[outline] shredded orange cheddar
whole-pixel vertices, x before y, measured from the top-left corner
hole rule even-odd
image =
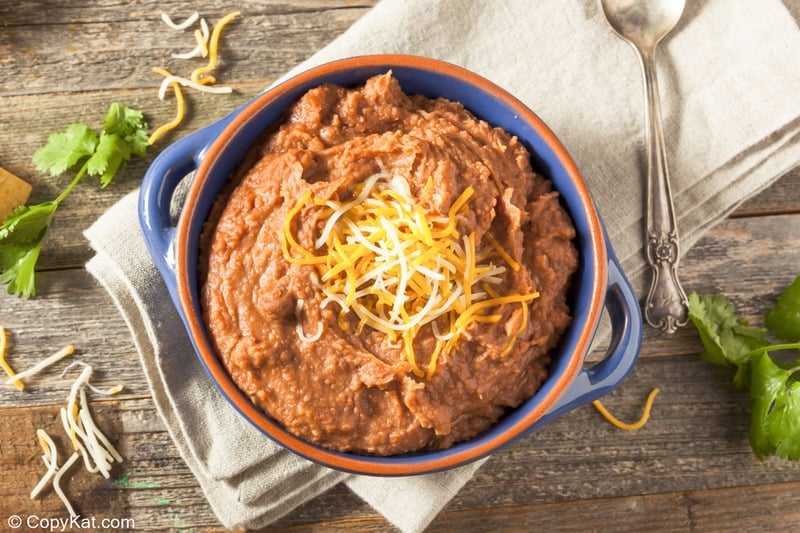
[[[200,53],[203,58],[207,57],[209,52],[208,45],[206,39],[203,35],[202,31],[200,29],[196,29],[194,33],[195,39],[200,49]]]
[[[185,115],[185,105],[183,93],[180,84],[176,82],[172,82],[171,85],[175,93],[177,102],[177,110],[176,117],[170,122],[163,125],[154,131],[148,140],[148,144],[152,145],[164,134],[180,125]],[[153,72],[163,75],[165,78],[173,75],[164,69],[157,67],[153,67]]]
[[[503,254],[489,254],[479,249],[476,234],[461,235],[457,229],[457,218],[463,215],[474,190],[467,187],[450,207],[447,216],[428,214],[414,201],[406,178],[382,172],[371,176],[355,188],[353,201],[343,202],[315,198],[308,188],[288,212],[280,234],[283,255],[290,263],[312,266],[316,269],[324,298],[322,305],[337,304],[340,309],[338,321],[340,329],[347,324],[343,316],[351,311],[359,318],[357,333],[367,326],[385,334],[391,342],[402,341],[401,353],[415,375],[431,379],[442,355],[451,353],[462,336],[470,337],[467,331],[472,323],[496,323],[501,320],[500,306],[517,303],[523,306],[522,323],[500,356],[507,354],[528,324],[527,306],[539,293],[501,295],[487,287],[501,283],[506,267],[487,260]],[[302,246],[294,236],[292,227],[299,212],[307,206],[326,208],[321,218],[325,223],[313,246],[318,254]],[[432,328],[436,343],[426,369],[417,360],[413,344],[420,330],[426,326]]]
[[[494,237],[491,233],[487,233],[486,237],[488,241],[491,245],[494,250],[505,260],[514,271],[519,271],[521,267],[502,247],[499,243]]]
[[[222,18],[208,36],[208,28],[205,19],[201,19],[202,31],[198,28],[194,32],[194,37],[197,43],[195,51],[174,57],[188,58],[196,55],[197,50],[202,57],[208,57],[208,62],[205,66],[195,69],[191,74],[190,79],[174,76],[164,69],[154,66],[153,71],[165,77],[160,92],[160,98],[164,99],[164,93],[167,83],[174,89],[177,101],[177,110],[176,117],[170,122],[158,128],[148,139],[148,144],[152,145],[165,133],[179,126],[185,115],[185,101],[181,86],[185,85],[201,91],[219,93],[232,91],[231,87],[216,87],[212,88],[207,86],[216,84],[216,78],[209,73],[216,68],[218,57],[218,50],[220,35],[223,28],[240,14],[238,12],[232,12]]]
[[[240,14],[239,12],[233,12],[224,16],[214,27],[212,31],[208,46],[208,65],[195,69],[191,74],[191,80],[197,83],[205,84],[210,82],[204,80],[207,74],[215,69],[218,59],[217,55],[221,31],[224,27]]]
[[[0,327],[0,364],[7,374],[10,379],[17,375],[6,360],[5,356],[7,345],[7,341],[6,330],[2,327]],[[18,379],[14,384],[17,389],[21,391],[24,390],[24,383]]]
[[[644,426],[648,420],[655,397],[661,390],[655,387],[650,393],[646,401],[642,416],[636,423],[626,423],[621,421],[615,417],[603,406],[599,400],[596,400],[592,402],[594,406],[607,421],[619,429],[630,431],[636,430]]]

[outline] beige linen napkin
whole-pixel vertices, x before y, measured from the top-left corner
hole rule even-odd
[[[530,0],[503,1],[461,0],[384,0],[342,35],[291,73],[331,59],[367,53],[411,53],[450,61],[477,72],[509,90],[535,110],[563,141],[587,180],[618,255],[640,294],[645,282],[641,232],[643,205],[643,92],[640,70],[632,49],[611,33],[596,1]],[[320,467],[282,451],[242,420],[214,389],[196,358],[139,234],[135,194],[130,194],[85,232],[97,254],[86,267],[109,291],[129,325],[159,412],[185,461],[196,476],[218,518],[226,527],[259,527],[269,523],[341,481],[404,532],[422,531],[480,466],[480,462],[446,473],[398,479],[351,476]],[[678,29],[660,48],[659,65],[668,154],[684,251],[736,205],[800,162],[800,30],[780,0],[698,0],[690,3]]]

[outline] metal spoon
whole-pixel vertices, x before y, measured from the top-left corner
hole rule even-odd
[[[603,10],[608,21],[615,32],[638,52],[644,75],[646,95],[647,182],[646,253],[652,276],[651,285],[644,307],[644,316],[648,324],[670,334],[687,323],[687,298],[678,278],[679,249],[677,227],[669,181],[661,119],[655,57],[657,43],[677,25],[685,6],[685,0],[601,0]]]

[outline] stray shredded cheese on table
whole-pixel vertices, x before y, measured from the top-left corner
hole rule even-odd
[[[173,22],[170,16],[166,13],[162,13],[161,17],[165,24],[175,30],[182,30],[186,29],[196,22],[199,17],[199,12],[194,12],[187,18],[181,23],[177,23]]]
[[[10,378],[15,378],[16,374],[5,358],[7,346],[7,337],[6,330],[2,327],[0,327],[0,364],[9,377]],[[16,378],[13,382],[16,387],[20,391],[24,390],[24,384]]]
[[[233,12],[224,16],[212,29],[208,47],[208,65],[195,69],[191,75],[191,80],[197,83],[204,84],[207,74],[215,69],[218,59],[218,48],[220,36],[223,28],[238,16],[240,15],[240,12]],[[214,83],[213,77],[209,83]]]
[[[492,288],[500,283],[507,267],[493,263],[492,259],[497,255],[516,270],[520,266],[505,253],[499,253],[500,246],[493,238],[487,248],[478,246],[475,234],[461,235],[457,228],[457,218],[463,215],[474,191],[470,186],[452,203],[447,216],[430,216],[415,202],[406,178],[380,171],[356,186],[354,199],[345,203],[314,198],[310,189],[305,192],[288,214],[280,234],[283,255],[290,263],[315,266],[324,296],[321,307],[336,303],[340,309],[338,326],[346,330],[344,316],[352,310],[359,319],[357,334],[366,326],[384,333],[391,342],[402,341],[402,354],[416,376],[432,377],[442,354],[451,354],[461,336],[469,338],[468,328],[474,323],[496,323],[502,319],[497,308],[509,304],[521,304],[523,320],[501,355],[511,350],[518,336],[527,326],[529,302],[538,297],[539,293],[500,295]],[[315,250],[325,250],[320,256],[297,243],[292,228],[294,219],[309,202],[327,209],[327,220],[315,244]],[[437,342],[426,370],[421,368],[416,359],[413,342],[420,330],[429,325]],[[300,315],[303,304],[298,302],[298,336],[307,343],[317,339],[322,335],[323,323],[313,336],[303,333]]]
[[[78,516],[62,489],[60,485],[61,476],[75,463],[78,458],[77,453],[73,453],[61,467],[58,466],[56,446],[48,434],[43,429],[37,429],[37,435],[40,445],[44,452],[42,459],[48,470],[31,492],[30,499],[35,499],[46,486],[50,482],[57,495],[61,500],[71,517]]]
[[[50,436],[42,429],[37,429],[36,434],[41,447],[44,453],[42,459],[45,464],[47,471],[30,493],[30,499],[35,499],[55,474],[58,467],[57,462],[57,450]]]
[[[84,461],[86,470],[93,473],[99,472],[108,480],[113,462],[122,462],[123,458],[97,426],[93,419],[89,410],[85,389],[88,387],[102,394],[115,394],[122,390],[121,386],[113,387],[106,392],[100,391],[89,384],[93,370],[91,366],[82,362],[76,362],[69,366],[65,372],[72,366],[77,365],[82,366],[82,370],[71,387],[66,406],[60,409],[62,423],[76,453],[80,453]]]
[[[642,416],[637,422],[631,423],[626,423],[621,421],[612,415],[602,404],[599,400],[591,402],[598,411],[609,423],[622,430],[631,431],[639,429],[647,423],[656,395],[660,392],[660,388],[654,388],[650,393],[646,401]]]
[[[201,28],[195,30],[193,34],[197,44],[194,49],[184,53],[172,53],[171,57],[175,59],[189,59],[197,57],[202,57],[204,58],[208,56],[208,40],[210,35],[210,31],[206,21],[203,17],[200,21]]]
[[[154,67],[152,71],[165,77],[159,89],[159,99],[164,100],[167,88],[171,86],[175,92],[178,108],[174,119],[155,130],[148,140],[148,144],[152,145],[166,133],[178,127],[185,116],[185,101],[181,86],[188,87],[202,92],[218,94],[230,93],[234,90],[230,87],[209,87],[216,83],[216,78],[210,74],[216,67],[218,60],[218,52],[220,36],[223,28],[241,14],[237,11],[225,15],[210,31],[205,18],[200,18],[200,29],[196,29],[193,34],[197,45],[191,51],[181,54],[172,54],[172,58],[187,59],[198,57],[208,58],[208,64],[193,70],[188,78],[174,75],[162,68]],[[167,25],[176,30],[182,30],[191,26],[198,18],[200,14],[194,13],[181,24],[175,24],[166,13],[162,13],[162,18]]]
[[[148,140],[148,144],[152,145],[165,133],[177,127],[183,120],[185,113],[185,107],[184,96],[180,84],[176,81],[169,81],[175,93],[177,101],[177,109],[176,116],[172,121],[161,126],[154,131]],[[163,88],[173,75],[165,70],[154,66],[153,71],[160,74],[164,75],[165,79],[162,86]]]
[[[16,374],[9,378],[6,382],[6,384],[14,384],[19,383],[24,379],[26,379],[40,372],[46,368],[66,357],[74,353],[74,348],[72,345],[68,345],[45,359],[37,363],[32,367]]]
[[[66,471],[78,460],[78,453],[73,453],[56,472],[53,478],[52,483],[53,488],[66,507],[71,517],[75,517],[78,516],[62,489],[60,483],[61,478]]]
[[[68,366],[64,372],[77,365],[82,367],[81,373],[72,384],[67,400],[67,406],[60,409],[60,415],[63,427],[74,449],[73,453],[61,467],[58,466],[56,447],[48,434],[42,429],[37,429],[37,436],[44,453],[42,459],[48,470],[30,493],[30,498],[34,500],[50,482],[54,490],[72,517],[77,516],[71,504],[60,486],[60,477],[82,456],[87,471],[91,473],[100,473],[108,480],[113,462],[122,462],[123,458],[98,427],[94,421],[89,410],[86,392],[86,387],[103,394],[114,394],[121,391],[122,387],[118,385],[106,391],[100,391],[89,383],[92,373],[92,367],[85,363],[77,361]]]
[[[93,371],[92,366],[82,361],[74,361],[63,370],[62,377],[73,367],[80,367],[81,371],[70,387],[66,406],[60,409],[60,416],[63,428],[74,450],[72,454],[61,467],[58,466],[57,449],[53,441],[44,429],[37,429],[36,433],[38,441],[44,453],[42,458],[47,470],[31,491],[30,498],[35,499],[50,484],[72,517],[77,516],[71,504],[60,486],[61,476],[82,456],[87,471],[101,474],[108,480],[112,464],[124,461],[122,456],[96,424],[90,412],[86,389],[102,395],[115,395],[123,390],[123,385],[115,385],[105,390],[99,389],[90,383]],[[64,358],[74,353],[74,347],[69,345],[22,372],[14,373],[6,363],[4,357],[7,344],[5,328],[0,327],[0,360],[9,375],[6,384],[15,384],[19,390],[23,390],[23,380],[38,373]]]

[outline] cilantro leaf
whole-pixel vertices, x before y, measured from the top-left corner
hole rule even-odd
[[[98,143],[98,134],[83,123],[70,124],[64,133],[54,133],[49,136],[47,144],[35,152],[33,160],[40,172],[48,171],[54,176],[58,176],[79,162],[83,158],[92,154]]]
[[[697,329],[704,347],[701,357],[708,362],[722,366],[741,365],[748,354],[754,350],[769,344],[766,338],[767,330],[761,327],[750,326],[747,321],[736,317],[732,303],[723,295],[699,295],[693,292],[689,297],[688,311],[690,319]]]
[[[734,381],[740,388],[749,389],[752,411],[748,439],[755,455],[760,459],[772,455],[793,460],[800,460],[800,360],[794,363],[794,368],[785,369],[768,354],[773,351],[800,350],[800,342],[784,344],[772,344],[767,338],[767,328],[752,326],[735,316],[732,304],[723,295],[701,296],[692,293],[689,297],[689,316],[698,331],[705,351],[701,354],[705,360],[717,364],[736,366]],[[793,340],[791,330],[796,325],[793,313],[800,305],[797,301],[800,296],[800,276],[784,293],[778,303],[768,315],[769,332],[784,334],[789,329],[787,340]]]
[[[148,143],[147,126],[142,113],[118,102],[113,102],[104,118],[104,127],[95,151],[88,162],[88,174],[96,176],[100,175],[101,188],[107,187],[118,171],[123,170],[132,155],[145,156]]]
[[[795,342],[800,341],[800,275],[794,279],[792,284],[782,293],[775,305],[767,314],[765,318],[765,323],[768,329],[779,338],[786,341]]]
[[[800,382],[791,379],[792,371],[780,368],[765,351],[756,354],[752,357],[751,370],[751,395],[752,417],[748,438],[755,455],[760,459],[772,454],[793,460],[800,460]]]
[[[128,143],[117,134],[110,134],[104,131],[101,136],[95,152],[90,158],[87,163],[87,170],[90,175],[100,175],[101,185],[102,188],[106,188],[118,171],[124,168],[131,155],[131,149]]]
[[[35,265],[38,259],[44,237],[50,225],[53,216],[58,206],[57,202],[45,202],[31,207],[23,206],[16,209],[4,222],[0,227],[0,283],[8,284],[7,292],[27,298],[35,294]]]
[[[121,103],[115,102],[110,105],[110,107],[104,118],[104,124],[103,129],[104,133],[113,134],[117,135],[128,144],[130,153],[139,156],[145,156],[148,143],[148,126],[143,115],[140,111],[132,109]]]
[[[86,174],[100,176],[101,187],[105,188],[119,171],[123,169],[132,155],[145,156],[147,147],[147,125],[141,112],[132,109],[120,103],[112,103],[104,118],[103,130],[100,135],[83,123],[70,124],[65,132],[51,134],[46,145],[35,152],[33,159],[40,171],[47,171],[56,176],[84,161],[69,184],[54,200],[30,207],[23,206],[14,211],[0,226],[0,283],[7,284],[7,292],[27,298],[35,294],[35,268],[45,236],[57,208]]]

